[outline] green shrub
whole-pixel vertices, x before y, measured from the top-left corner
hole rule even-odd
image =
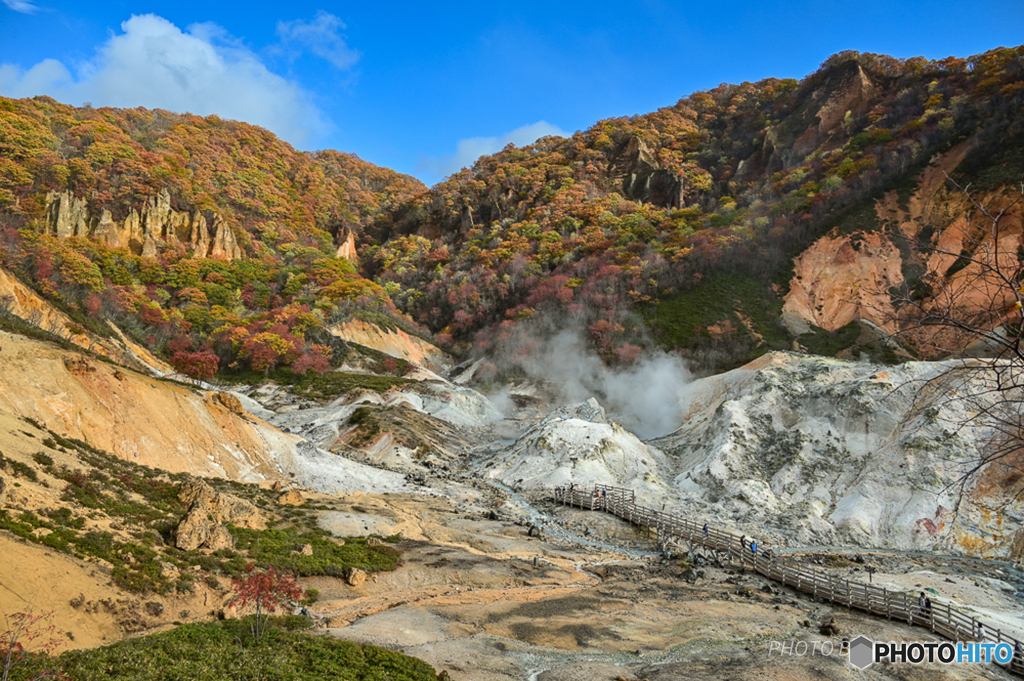
[[[33,460],[37,463],[44,466],[52,466],[54,462],[52,458],[46,454],[42,452],[38,452],[33,455]]]
[[[0,467],[8,468],[16,475],[18,475],[34,482],[38,482],[38,477],[36,472],[33,468],[22,462],[9,459],[0,453]]]
[[[343,546],[329,539],[329,533],[319,530],[303,532],[295,528],[259,530],[230,527],[230,531],[236,540],[236,548],[247,552],[251,560],[261,566],[273,566],[277,571],[291,572],[298,576],[312,576],[317,575],[342,576],[350,567],[357,567],[370,572],[393,570],[399,564],[400,552],[391,546],[367,546],[365,538],[348,538]],[[313,555],[304,555],[293,551],[296,544],[310,544],[313,548]]]
[[[202,679],[206,681],[280,681],[300,679],[311,681],[346,679],[365,681],[435,681],[437,672],[421,660],[371,646],[355,644],[325,636],[314,636],[300,630],[310,627],[310,619],[303,617],[271,617],[271,626],[259,644],[253,644],[250,636],[248,619],[183,625],[173,630],[127,640],[96,649],[67,651],[58,657],[29,656],[21,667],[12,670],[11,681],[27,681],[47,668],[62,672],[77,681],[97,681],[116,678],[122,681],[150,681],[156,679]]]

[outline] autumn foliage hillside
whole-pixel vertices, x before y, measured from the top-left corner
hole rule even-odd
[[[179,370],[201,378],[227,368],[263,371],[286,365],[300,372],[325,369],[331,360],[330,347],[313,341],[331,319],[355,308],[394,309],[380,287],[360,276],[353,264],[336,256],[336,244],[393,206],[425,188],[419,181],[336,151],[300,153],[264,129],[238,122],[158,110],[73,108],[41,96],[25,100],[0,99],[0,263],[99,332],[105,331],[98,318],[109,317],[149,346],[168,355]],[[118,220],[166,190],[175,210],[216,214],[228,225],[245,256],[230,261],[198,258],[179,244],[164,243],[154,258],[82,238],[59,240],[44,225],[50,192],[65,192],[85,201],[92,216],[106,210]]]
[[[698,92],[652,114],[604,120],[568,138],[547,137],[523,148],[508,146],[428,190],[416,180],[335,151],[300,153],[259,127],[165,111],[75,108],[44,98],[0,101],[0,263],[99,333],[106,317],[195,377],[220,371],[322,371],[337,360],[325,328],[359,309],[405,319],[454,349],[529,354],[539,329],[579,327],[607,361],[629,363],[652,341],[681,350],[702,370],[723,369],[773,348],[789,348],[793,338],[779,321],[795,258],[818,238],[856,222],[850,215],[874,215],[874,201],[887,192],[904,192],[931,160],[957,145],[969,149],[964,165],[1012,187],[1024,174],[1024,141],[1024,47],[935,61],[846,52],[832,57],[805,79],[770,79]],[[229,226],[244,258],[205,259],[170,239],[149,256],[78,236],[58,240],[46,223],[50,192],[68,192],[116,221],[166,191],[174,211],[214,213]],[[359,263],[337,257],[337,247],[355,238]]]
[[[933,156],[966,139],[980,155],[1021,136],[1024,48],[998,49],[972,58],[934,61],[849,52],[835,55],[802,81],[770,79],[698,92],[652,114],[605,120],[567,139],[548,137],[524,148],[506,147],[383,215],[368,230],[363,263],[398,306],[444,339],[490,348],[514,342],[522,323],[541,318],[579,325],[608,360],[630,361],[652,328],[662,343],[695,355],[716,344],[727,346],[717,368],[792,342],[777,320],[793,256],[832,227],[845,212],[911,179]]]

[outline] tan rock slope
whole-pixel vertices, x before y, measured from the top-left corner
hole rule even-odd
[[[73,320],[20,281],[6,269],[0,268],[0,304],[7,313],[12,314],[43,330],[62,338],[84,349],[145,373],[172,374],[174,369],[146,349],[131,341],[112,325],[113,337],[103,337],[85,330]]]
[[[220,393],[198,390],[172,382],[160,380],[56,348],[50,344],[7,333],[0,333],[0,354],[4,369],[0,374],[0,412],[31,418],[60,433],[77,438],[126,460],[174,472],[181,472],[246,481],[281,478],[276,460],[282,452],[291,451],[300,438],[284,434],[243,410],[236,397]]]
[[[347,341],[360,344],[377,350],[437,373],[444,373],[451,369],[453,364],[450,356],[438,347],[420,338],[411,335],[399,328],[384,329],[377,325],[358,319],[352,319],[335,326],[330,330],[334,335]]]

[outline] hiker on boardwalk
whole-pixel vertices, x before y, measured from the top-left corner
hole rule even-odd
[[[707,542],[709,529],[707,524],[706,522],[703,526],[703,532],[705,536],[705,543]]]
[[[926,617],[931,618],[932,612],[932,603],[930,597],[925,597],[924,604],[924,613]]]
[[[746,536],[745,534],[741,536],[740,541],[741,546],[744,551],[747,547],[746,540]]]
[[[752,539],[750,547],[753,558],[756,560],[757,546],[756,540]]]

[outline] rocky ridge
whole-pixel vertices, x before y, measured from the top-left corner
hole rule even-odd
[[[47,227],[50,233],[60,239],[76,236],[92,238],[111,248],[126,248],[136,255],[155,257],[159,243],[182,244],[190,248],[194,257],[230,260],[242,257],[243,253],[231,228],[218,213],[205,214],[201,211],[179,212],[172,209],[170,193],[165,187],[160,193],[144,202],[139,209],[132,208],[123,220],[115,220],[109,210],[105,208],[95,215],[87,199],[77,197],[69,190],[48,193],[46,197],[46,211]]]
[[[104,336],[96,334],[73,322],[71,318],[17,279],[10,271],[0,267],[0,309],[5,313],[22,319],[32,325],[61,338],[90,352],[139,371],[162,376],[174,374],[173,368],[161,359],[128,338],[114,325],[107,322],[112,335]]]

